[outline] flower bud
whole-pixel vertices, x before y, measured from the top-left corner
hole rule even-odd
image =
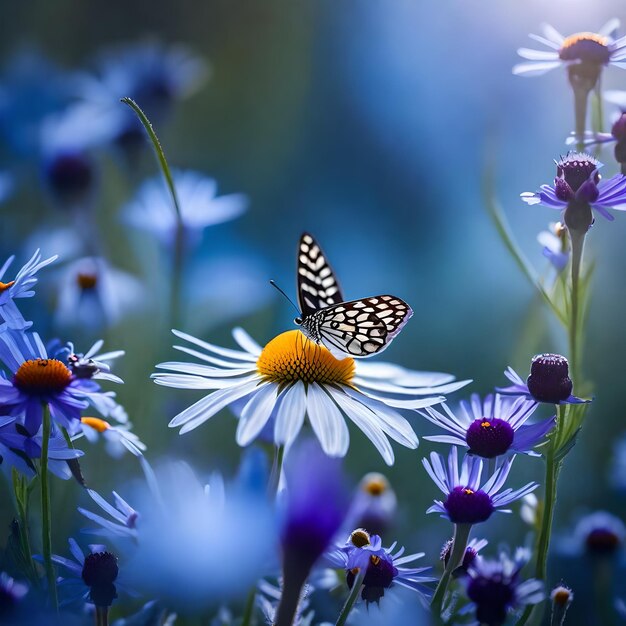
[[[534,357],[531,364],[531,371],[527,381],[529,392],[537,401],[557,404],[565,400],[572,394],[573,384],[569,376],[568,360],[561,355],[551,354],[542,354]]]

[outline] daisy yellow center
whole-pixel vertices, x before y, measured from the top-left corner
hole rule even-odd
[[[82,417],[81,422],[86,425],[89,426],[98,432],[102,433],[110,428],[110,424],[104,420],[94,417]]]
[[[315,343],[307,338],[298,330],[292,330],[278,335],[265,346],[257,360],[257,370],[264,379],[276,383],[283,384],[301,381],[306,383],[335,384],[350,385],[356,369],[353,358],[337,359],[326,348]]]
[[[7,283],[1,282],[0,280],[0,293],[4,292],[12,286],[14,285],[15,281],[11,281]]]
[[[388,488],[388,483],[386,479],[382,477],[377,477],[370,480],[364,485],[364,489],[369,495],[374,496],[381,496]]]
[[[72,377],[71,371],[67,368],[65,364],[56,359],[47,359],[40,358],[24,361],[15,374],[14,381],[16,387],[22,391],[30,394],[39,395],[50,393],[59,393],[65,389],[71,381]]]
[[[592,42],[605,47],[609,45],[609,38],[593,32],[580,32],[572,35],[566,38],[561,45],[561,50],[566,50],[573,47],[581,42]]]

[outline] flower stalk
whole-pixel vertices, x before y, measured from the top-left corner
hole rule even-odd
[[[350,593],[339,615],[335,626],[344,626],[346,623],[350,613],[358,598],[367,569],[365,568],[361,568],[358,573],[355,579]]]

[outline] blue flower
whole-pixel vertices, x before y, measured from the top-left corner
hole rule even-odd
[[[29,433],[37,433],[42,423],[43,411],[43,404],[47,404],[52,418],[59,425],[68,429],[70,434],[75,434],[80,426],[81,411],[91,404],[106,415],[117,406],[111,393],[104,393],[98,383],[91,379],[76,376],[67,365],[58,359],[49,357],[45,347],[36,333],[24,333],[8,330],[0,334],[0,360],[12,375],[9,379],[4,372],[0,379],[0,405],[10,414],[24,420],[23,424]]]
[[[395,585],[405,587],[418,593],[421,601],[425,606],[433,591],[426,584],[437,579],[421,575],[430,567],[408,568],[402,566],[424,557],[424,552],[404,556],[404,546],[397,550],[395,541],[389,548],[383,548],[380,536],[371,535],[362,529],[356,529],[350,536],[345,544],[336,546],[326,554],[325,559],[331,566],[344,569],[348,586],[352,588],[358,571],[366,570],[362,583],[361,597],[365,602],[377,602],[385,595],[385,590]]]
[[[442,404],[443,413],[430,407],[419,412],[428,420],[452,434],[446,435],[425,436],[426,440],[468,447],[469,453],[486,458],[493,458],[509,453],[520,453],[536,456],[540,456],[534,450],[544,439],[555,423],[555,416],[532,425],[525,425],[537,408],[538,404],[535,400],[529,400],[524,397],[512,398],[489,394],[482,402],[478,394],[472,394],[470,402],[462,401],[459,410],[455,413],[450,410],[446,404]]]
[[[42,261],[40,251],[36,250],[31,258],[18,272],[13,281],[2,282],[15,257],[11,256],[0,269],[0,320],[4,321],[9,329],[22,330],[31,326],[32,322],[25,321],[14,300],[21,298],[29,298],[35,295],[33,289],[38,280],[35,276],[37,272],[56,260],[56,255]]]
[[[567,359],[561,355],[551,354],[541,354],[533,357],[531,364],[531,372],[525,384],[513,368],[508,367],[504,374],[513,384],[507,387],[497,387],[496,391],[506,395],[521,396],[532,401],[553,404],[578,404],[592,402],[572,395],[573,385],[569,376]]]
[[[619,174],[607,180],[601,180],[597,170],[603,165],[592,156],[582,153],[571,152],[566,156],[557,161],[557,176],[554,180],[554,186],[542,185],[539,192],[525,192],[519,195],[523,201],[530,205],[538,204],[553,209],[566,211],[565,222],[567,226],[567,209],[574,203],[588,205],[609,221],[613,221],[614,217],[608,209],[622,211],[626,210],[626,176]]]
[[[560,552],[576,557],[583,555],[594,557],[609,558],[615,556],[622,548],[626,535],[626,528],[621,520],[611,513],[604,511],[595,511],[580,518],[573,531],[567,534],[565,538],[560,541]]]
[[[437,501],[428,509],[427,513],[437,512],[455,524],[474,524],[486,521],[495,511],[510,512],[501,508],[535,490],[539,485],[533,481],[516,490],[508,488],[500,492],[505,483],[515,457],[511,457],[500,464],[486,482],[481,487],[481,478],[483,467],[483,460],[475,456],[467,455],[463,460],[460,473],[459,472],[457,448],[453,446],[450,451],[446,468],[442,456],[434,452],[430,453],[430,463],[426,458],[421,461],[431,478],[446,496],[445,501]]]
[[[549,230],[540,231],[536,239],[543,248],[542,253],[551,263],[558,273],[563,272],[569,261],[570,253],[567,235],[567,228],[559,222],[557,223],[550,223]]]
[[[516,65],[513,69],[513,73],[519,75],[534,76],[543,74],[560,66],[568,67],[575,66],[597,66],[599,72],[602,66],[611,64],[622,68],[626,67],[626,37],[614,39],[614,33],[619,26],[619,21],[614,19],[603,26],[598,33],[582,32],[565,37],[548,24],[543,25],[543,36],[531,34],[530,38],[544,45],[551,50],[545,51],[523,48],[518,49],[518,55],[529,61]]]
[[[478,552],[488,545],[488,540],[474,538],[468,543],[461,563],[452,573],[455,578],[459,578],[467,575],[469,568],[477,558],[481,558]],[[447,567],[453,546],[454,540],[450,538],[444,545],[440,554],[440,560],[443,562],[444,568]]]
[[[101,528],[89,529],[83,529],[83,533],[113,536],[129,537],[135,540],[138,536],[137,523],[140,517],[139,513],[114,491],[112,494],[114,499],[115,506],[111,505],[101,496],[95,491],[91,489],[86,489],[87,493],[92,499],[111,519],[102,516],[81,507],[78,508],[79,513],[91,521],[99,525]]]
[[[9,619],[16,616],[19,610],[19,606],[22,601],[29,591],[29,587],[26,583],[19,582],[14,579],[7,573],[3,571],[0,574],[0,618],[5,619]]]
[[[187,245],[197,244],[204,229],[237,218],[247,210],[248,200],[244,194],[239,193],[217,196],[217,181],[197,172],[191,171],[174,171],[173,174]],[[172,246],[176,237],[177,225],[177,217],[170,193],[161,176],[143,182],[135,197],[125,209],[125,221],[134,228],[147,231],[154,235],[163,245]]]
[[[345,524],[346,532],[354,528],[365,528],[372,534],[381,535],[391,527],[396,518],[397,506],[397,497],[388,479],[382,474],[375,472],[370,472],[363,477],[355,490]]]
[[[520,580],[521,569],[530,561],[530,553],[527,549],[519,548],[511,561],[506,553],[500,553],[498,560],[476,559],[470,567],[465,581],[467,597],[473,602],[477,622],[491,626],[500,626],[504,624],[510,612],[520,607],[540,603],[545,597],[543,583],[537,579]]]

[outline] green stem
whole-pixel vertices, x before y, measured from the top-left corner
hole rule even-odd
[[[22,475],[14,468],[12,470],[12,481],[16,503],[16,507],[18,518],[20,547],[25,561],[25,565],[28,570],[28,574],[29,578],[34,584],[38,584],[39,580],[34,562],[32,558],[32,551],[30,541],[28,522],[28,510],[30,490],[28,486],[26,477]]]
[[[254,610],[254,606],[256,595],[256,589],[253,587],[249,593],[246,602],[242,619],[241,626],[251,626]]]
[[[584,138],[587,113],[588,97],[590,92],[586,87],[580,86],[573,86],[575,114],[575,134],[577,141],[577,150],[580,152],[584,151]]]
[[[570,230],[570,236],[572,248],[571,259],[572,257],[571,272],[572,285],[571,298],[571,302],[570,321],[568,330],[569,334],[570,362],[571,377],[575,384],[579,382],[579,360],[580,356],[579,335],[580,308],[579,295],[579,291],[580,275],[585,237],[586,233],[582,233],[577,230]]]
[[[335,626],[344,626],[354,605],[356,602],[361,591],[361,587],[366,573],[366,568],[362,568],[358,573],[355,579],[350,593],[337,619]]]
[[[52,560],[50,493],[49,489],[48,458],[49,441],[51,432],[51,424],[50,413],[48,405],[44,403],[43,408],[43,424],[40,479],[41,483],[42,538],[43,554],[44,565],[50,598],[53,607],[56,611],[58,605],[56,587],[56,582]]]
[[[96,606],[95,616],[96,622],[96,626],[109,626],[109,607],[104,607]]]
[[[441,614],[445,594],[452,574],[462,562],[463,560],[472,526],[471,524],[456,524],[454,534],[453,543],[448,561],[431,602],[432,613],[438,618]]]

